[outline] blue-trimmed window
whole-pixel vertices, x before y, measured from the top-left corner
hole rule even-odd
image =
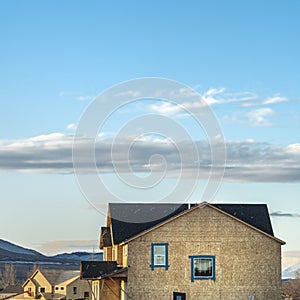
[[[168,243],[152,243],[151,246],[151,269],[154,270],[154,268],[162,267],[168,270]]]
[[[191,260],[191,281],[193,282],[196,280],[207,280],[212,279],[210,280],[215,280],[215,256],[206,256],[201,255],[197,256],[188,256]]]

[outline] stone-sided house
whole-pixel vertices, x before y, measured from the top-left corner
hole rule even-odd
[[[101,227],[100,242],[100,247],[104,252],[104,262],[83,262],[81,266],[81,279],[91,280],[93,288],[93,300],[117,300],[121,299],[146,300],[195,299],[210,300],[222,299],[227,300],[281,300],[281,246],[286,243],[274,236],[267,206],[263,204],[211,204],[204,202],[196,205],[182,204],[121,204],[115,203],[109,204],[106,227]]]
[[[63,300],[75,300],[90,299],[91,293],[89,284],[85,281],[80,280],[80,276],[79,271],[72,271],[54,270],[48,269],[42,270],[37,269],[33,273],[25,282],[23,285],[24,292],[28,292],[24,294],[24,299],[27,300],[35,299],[48,300],[60,299]]]

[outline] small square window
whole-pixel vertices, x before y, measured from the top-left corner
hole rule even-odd
[[[151,269],[154,270],[154,268],[158,267],[162,267],[168,270],[168,244],[166,243],[153,243],[151,246]]]
[[[44,287],[40,287],[40,292],[43,293],[45,292],[45,288]]]
[[[191,262],[191,281],[198,280],[205,280],[210,279],[215,280],[215,257],[213,256],[190,256]]]

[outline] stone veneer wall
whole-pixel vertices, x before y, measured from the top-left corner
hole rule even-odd
[[[203,208],[198,208],[128,243],[128,276],[127,291],[133,300],[170,300],[174,291],[185,292],[188,300],[215,300],[219,299],[228,300],[248,300],[250,295],[254,295],[256,300],[281,300],[281,244],[273,239],[251,228],[212,208],[207,206]],[[216,267],[216,280],[196,280],[191,283],[191,264],[190,255],[215,255]],[[151,261],[151,244],[154,242],[168,243],[169,263],[169,271],[162,268],[157,268],[152,271],[150,267]]]

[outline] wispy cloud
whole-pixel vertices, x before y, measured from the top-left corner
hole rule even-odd
[[[268,118],[269,117],[275,114],[275,113],[272,109],[268,108],[259,108],[246,113],[246,115],[251,126],[259,127],[266,126],[270,126],[271,124],[271,123]]]
[[[288,99],[285,97],[278,95],[273,95],[273,96],[265,98],[264,100],[264,98],[261,100],[257,99],[257,101],[253,101],[242,103],[243,108],[244,107],[257,106],[272,105],[278,103],[284,102],[288,102]]]
[[[94,250],[98,250],[98,241],[96,240],[56,240],[58,241],[54,241],[46,242],[44,243],[39,246],[39,252],[40,250],[43,254],[50,255],[55,255],[61,253],[68,253],[72,252],[81,251],[93,252]]]
[[[72,123],[70,124],[68,124],[66,128],[69,130],[76,130],[77,126],[76,124]]]
[[[234,105],[232,108],[232,116],[227,114],[226,119],[234,122],[247,123],[251,126],[256,127],[262,127],[271,126],[273,123],[269,120],[276,112],[271,108],[265,106],[271,106],[275,104],[288,101],[287,98],[277,94],[265,98],[255,93],[249,91],[232,93],[233,92],[227,92],[225,88],[221,87],[222,88],[211,88],[205,91],[198,92],[188,89],[181,88],[180,90],[169,92],[169,95],[163,95],[162,91],[160,96],[168,97],[176,96],[185,100],[179,105],[169,102],[164,102],[153,104],[148,107],[149,111],[169,116],[174,116],[178,117],[187,116],[187,111],[188,111],[194,114],[200,113],[202,108],[206,106],[230,105]],[[235,116],[238,115],[242,116],[241,120]]]
[[[121,92],[116,94],[115,96],[120,97],[127,96],[131,97],[135,97],[135,98],[140,96],[141,94],[141,92],[137,90],[129,90],[127,91]]]
[[[80,96],[76,96],[75,99],[79,101],[88,101],[93,99],[95,97],[91,95],[78,95]]]
[[[60,91],[58,95],[63,98],[65,97],[69,97],[73,98],[78,101],[87,101],[91,100],[96,97],[95,96],[87,94],[82,94],[70,91]]]
[[[282,265],[282,269],[285,270],[285,269],[294,265],[300,263],[300,250],[291,250],[289,251],[283,251]]]
[[[276,212],[272,212],[270,215],[274,217],[283,217],[296,218],[300,218],[300,214],[294,213],[284,212],[278,211]]]
[[[202,178],[207,178],[212,165],[210,146],[206,141],[197,141],[193,142],[183,141],[174,145],[170,139],[160,139],[149,137],[145,139],[138,139],[133,142],[130,136],[118,140],[113,149],[113,161],[111,156],[113,138],[104,135],[95,143],[95,154],[97,167],[100,173],[113,173],[117,167],[118,172],[145,172],[154,171],[161,172],[167,170],[171,176],[181,171],[185,177],[192,178],[200,170]],[[227,155],[227,160],[224,180],[231,181],[260,182],[300,182],[300,144],[292,144],[285,146],[277,146],[249,140],[245,141],[226,141]],[[47,134],[23,140],[7,141],[0,141],[0,170],[15,170],[23,172],[66,173],[73,172],[72,154],[73,136],[60,133]],[[86,161],[89,139],[82,138],[78,140],[82,154],[79,159],[82,170],[89,172],[89,165]],[[216,168],[222,170],[222,165],[218,166],[219,160],[215,160]],[[199,156],[195,158],[194,148]],[[155,160],[154,157],[165,158]],[[218,140],[215,141],[217,147]]]

